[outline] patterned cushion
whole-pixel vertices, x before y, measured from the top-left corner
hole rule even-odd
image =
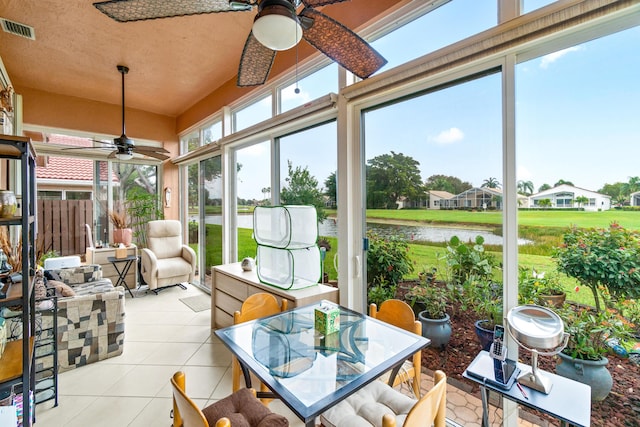
[[[83,284],[83,283],[96,281],[102,279],[102,273],[101,266],[97,264],[91,264],[89,265],[81,265],[83,266],[65,268],[54,270],[47,270],[45,273],[49,279],[61,281],[69,285]]]
[[[122,354],[124,341],[125,291],[123,287],[119,286],[108,292],[58,299],[58,353],[59,373]],[[52,318],[43,314],[43,327],[52,324]]]
[[[396,415],[396,426],[402,426],[408,413],[417,401],[379,381],[374,381],[323,413],[320,418],[323,426],[330,427],[340,427],[344,426],[353,427],[381,427],[384,414]]]

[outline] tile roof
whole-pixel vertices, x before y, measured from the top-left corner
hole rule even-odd
[[[72,181],[87,181],[93,184],[94,174],[94,160],[68,157],[63,157],[47,156],[43,166],[38,165],[36,168],[36,175],[37,179],[67,180]],[[92,147],[91,139],[63,135],[49,134],[47,140],[48,143],[67,145]],[[105,162],[101,162],[100,178],[105,181],[107,174]],[[114,173],[113,180],[118,181]]]

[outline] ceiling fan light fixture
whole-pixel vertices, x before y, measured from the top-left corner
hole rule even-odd
[[[286,50],[291,48],[298,44],[302,37],[302,28],[296,14],[295,8],[288,0],[264,0],[260,5],[260,9],[255,19],[252,30],[254,36],[260,43],[269,48],[277,51]]]
[[[129,150],[125,151],[116,153],[115,157],[119,160],[131,160],[133,157],[133,155],[131,151]]]

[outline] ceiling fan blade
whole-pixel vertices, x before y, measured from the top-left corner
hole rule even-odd
[[[150,153],[169,154],[169,151],[161,147],[143,146],[136,146],[133,150],[134,152],[145,153],[143,154]]]
[[[337,21],[311,8],[304,8],[300,14],[303,25],[303,37],[312,45],[336,62],[360,78],[365,79],[385,65],[387,61],[361,37]]]
[[[115,150],[111,152],[107,157],[107,158],[111,159],[116,158],[116,154],[118,153],[118,150]]]
[[[165,160],[170,158],[169,156],[155,151],[141,151],[136,149],[135,151],[134,149],[134,153],[137,153],[160,160]]]
[[[243,0],[230,2],[229,0],[109,0],[95,3],[92,4],[100,11],[111,18],[119,22],[126,22],[182,16],[213,13],[251,10],[252,6],[256,4],[256,0]]]
[[[241,58],[239,68],[237,82],[237,86],[241,87],[250,86],[255,86],[264,84],[267,79],[275,58],[276,51],[270,49],[261,44],[251,32],[245,44]]]
[[[346,1],[350,1],[348,0],[302,0],[302,2],[305,6],[310,7],[318,7]]]

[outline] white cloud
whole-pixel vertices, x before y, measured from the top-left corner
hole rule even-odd
[[[451,144],[460,141],[464,139],[464,133],[458,128],[453,127],[445,131],[440,132],[437,136],[429,136],[427,140],[440,144]]]
[[[302,89],[301,89],[300,93],[296,94],[295,91],[295,85],[291,85],[281,91],[282,102],[283,101],[299,100],[302,99],[301,105],[311,100],[310,94]]]
[[[584,50],[584,47],[580,46],[576,46],[565,49],[546,55],[541,58],[540,68],[546,69],[553,63],[569,53]]]
[[[531,172],[524,166],[520,165],[521,166],[518,166],[516,175],[518,180],[528,181],[532,179],[533,176]]]
[[[254,157],[259,157],[263,156],[267,154],[266,148],[268,147],[268,144],[260,143],[258,144],[254,144],[245,148],[242,149],[242,155],[244,155]]]

